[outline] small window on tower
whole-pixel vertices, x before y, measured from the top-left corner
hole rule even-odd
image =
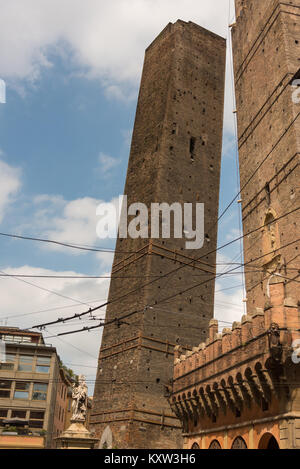
[[[193,154],[195,149],[196,140],[195,137],[191,137],[190,142],[190,153]]]
[[[268,182],[265,187],[266,195],[267,204],[270,205],[271,201],[271,195],[270,186]]]
[[[262,402],[261,407],[262,405],[262,411],[265,412],[269,410],[269,405],[267,401],[262,397]]]
[[[196,143],[196,139],[195,137],[191,137],[190,140],[190,156],[192,161],[194,161],[194,155]]]

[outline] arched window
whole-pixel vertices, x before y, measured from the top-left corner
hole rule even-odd
[[[215,440],[210,444],[209,449],[212,450],[218,450],[222,449],[220,443],[219,444],[218,440]]]
[[[260,440],[259,444],[258,449],[267,450],[271,450],[280,449],[277,441],[274,436],[270,433],[265,433]]]
[[[99,449],[112,449],[113,441],[113,437],[112,432],[109,426],[107,426],[104,431],[101,437],[101,439],[99,445]]]
[[[198,444],[198,443],[195,442],[192,446],[191,450],[192,449],[197,450],[200,450],[200,448]]]
[[[277,223],[274,221],[277,217],[275,212],[271,209],[266,213],[265,220],[265,225],[262,231],[263,237],[262,236],[263,248],[263,253],[265,256],[263,259],[263,263],[266,269],[276,270],[277,267],[280,261],[280,255],[277,249],[280,247],[280,243],[278,227]]]
[[[234,441],[231,449],[239,449],[237,450],[243,449],[247,449],[247,446],[243,438],[241,437],[237,437]]]

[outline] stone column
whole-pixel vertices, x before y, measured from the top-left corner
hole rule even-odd
[[[87,429],[82,421],[76,420],[71,420],[71,424],[69,428],[65,431],[59,437],[55,438],[56,444],[56,449],[97,449],[99,444],[99,440],[93,437],[91,433]]]

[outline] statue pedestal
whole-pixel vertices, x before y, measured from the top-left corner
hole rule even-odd
[[[83,421],[71,420],[71,425],[67,430],[62,433],[60,437],[55,438],[56,444],[57,449],[96,449],[99,442],[99,440],[92,437],[92,435],[86,428]]]

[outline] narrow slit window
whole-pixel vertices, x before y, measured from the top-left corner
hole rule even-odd
[[[194,161],[194,155],[196,144],[196,139],[195,137],[191,137],[190,140],[190,156],[192,161]]]
[[[270,186],[268,182],[265,187],[266,195],[266,199],[269,206],[271,202],[271,195]]]
[[[195,150],[196,141],[195,137],[191,137],[190,142],[190,153],[193,154]]]

